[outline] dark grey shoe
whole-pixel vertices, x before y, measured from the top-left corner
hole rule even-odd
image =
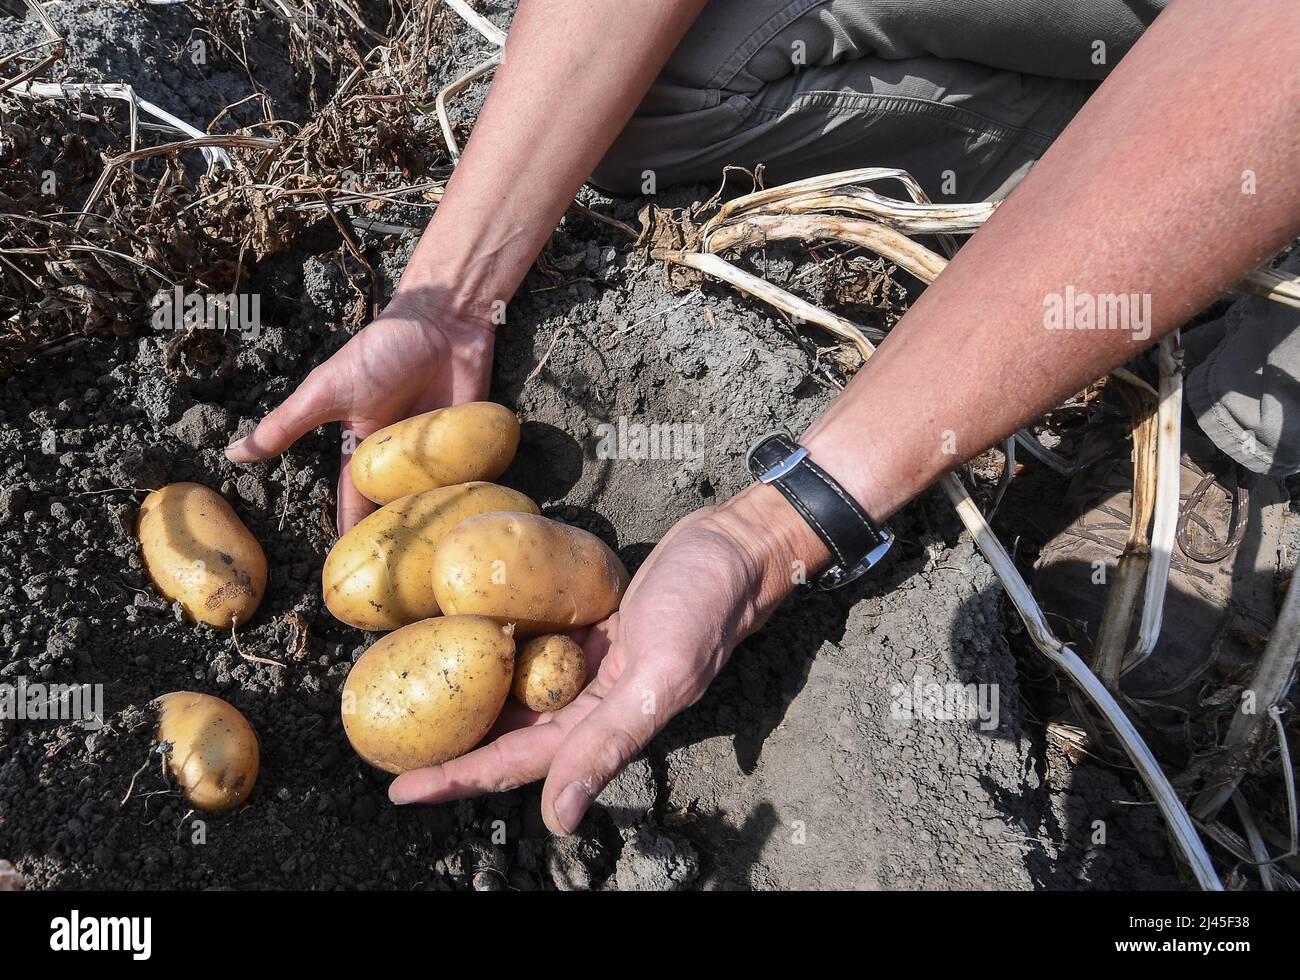
[[[1160,637],[1150,658],[1126,675],[1120,687],[1130,697],[1192,706],[1198,679],[1212,671],[1226,679],[1254,660],[1274,623],[1279,541],[1287,511],[1285,495],[1277,482],[1246,473],[1196,430],[1185,426],[1180,492],[1180,511]],[[1073,520],[1051,535],[1036,564],[1036,592],[1059,635],[1073,642],[1081,656],[1090,661],[1114,569],[1129,533],[1132,486],[1131,442],[1126,421],[1100,425],[1086,438],[1080,454],[1081,465],[1058,512]],[[1128,645],[1134,643],[1141,614],[1140,599]],[[1105,582],[1097,582],[1099,563],[1104,563]]]

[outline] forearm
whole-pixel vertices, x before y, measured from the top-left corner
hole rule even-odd
[[[1186,321],[1282,247],[1300,228],[1300,78],[1300,17],[1295,9],[1256,0],[1235,5],[1229,17],[1212,0],[1181,0],[1160,17],[1020,186],[923,295],[841,396],[803,437],[814,457],[852,491],[874,517],[882,520],[947,470],[1015,431]],[[1077,294],[1150,296],[1149,319],[1129,330],[1048,329],[1044,314],[1071,289]]]
[[[575,195],[619,133],[706,0],[672,0],[643,4],[612,0],[524,0],[514,18],[501,67],[463,155],[437,211],[410,260],[399,291],[408,298],[445,304],[479,317],[489,317],[494,303],[508,301]]]
[[[819,464],[839,480],[877,520],[885,519],[944,472],[1006,436],[1123,362],[1215,300],[1300,230],[1300,86],[1300,17],[1295,9],[1255,0],[1235,5],[1230,16],[1209,0],[1181,0],[1163,14],[1014,193],[921,297],[833,405],[801,438]],[[790,561],[825,562],[826,551],[774,492],[762,487],[737,498],[736,509],[755,527],[784,527],[770,536],[768,591],[788,593]],[[1045,324],[1046,298],[1076,293],[1150,296],[1150,319],[1139,331],[1048,329]]]

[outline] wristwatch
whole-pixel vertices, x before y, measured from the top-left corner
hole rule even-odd
[[[825,590],[839,588],[854,581],[878,563],[893,543],[894,537],[887,529],[877,526],[843,487],[810,459],[808,449],[796,444],[788,433],[778,431],[765,436],[753,445],[747,455],[747,467],[757,479],[778,489],[828,548],[836,562],[810,585],[814,588]]]

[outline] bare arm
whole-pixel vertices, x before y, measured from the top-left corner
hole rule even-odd
[[[1014,431],[1180,325],[1280,249],[1300,225],[1300,8],[1255,0],[1224,7],[1209,0],[1178,0],[1162,14],[1013,194],[918,301],[829,411],[808,431],[803,442],[878,518],[885,518],[945,471]],[[1150,330],[1047,330],[1045,300],[1068,289],[1094,294],[1136,294],[1150,297]],[[1258,193],[1247,193],[1252,173]]]
[[[622,128],[707,0],[638,3],[610,0],[524,0],[516,14],[508,38],[505,59],[442,202],[408,265],[400,288],[450,295],[456,305],[487,315],[492,302],[509,300],[567,207]]]

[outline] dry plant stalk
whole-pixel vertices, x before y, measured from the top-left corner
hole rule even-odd
[[[656,252],[656,257],[711,275],[761,299],[799,321],[814,323],[855,346],[865,359],[875,350],[868,338],[882,339],[883,332],[860,325],[819,307],[761,278],[741,269],[715,254],[691,252]]]
[[[1025,625],[1036,647],[1077,685],[1111,727],[1163,814],[1176,844],[1201,887],[1206,890],[1223,890],[1217,874],[1191,819],[1153,754],[1118,702],[1076,653],[1053,634],[1040,607],[1005,549],[957,476],[949,472],[939,482],[967,529],[995,572]]]
[[[0,79],[0,94],[33,78],[55,63],[64,55],[66,43],[53,24],[39,0],[25,0],[28,10],[41,24],[47,35],[46,40],[19,51],[0,56],[0,69],[4,69],[10,61],[17,61],[27,55],[46,48],[50,49],[48,53],[33,63],[22,69],[12,78]]]
[[[1117,374],[1112,381],[1132,416],[1132,453],[1134,476],[1129,533],[1109,587],[1107,602],[1099,628],[1092,666],[1107,689],[1118,698],[1124,654],[1138,598],[1151,563],[1149,528],[1156,507],[1158,443],[1158,418],[1159,398],[1157,392],[1139,379]]]
[[[1146,578],[1143,608],[1138,638],[1126,657],[1122,669],[1127,672],[1146,660],[1153,651],[1161,630],[1169,571],[1172,561],[1180,503],[1182,390],[1183,386],[1182,357],[1178,330],[1162,338],[1157,347],[1159,378],[1157,424],[1157,472],[1150,549],[1150,564]]]
[[[12,95],[36,98],[70,100],[85,94],[124,101],[129,105],[130,132],[129,153],[137,150],[140,125],[138,113],[142,112],[195,140],[204,140],[208,135],[137,95],[132,86],[125,84],[25,82],[11,87]],[[207,160],[210,174],[219,166],[229,168],[232,160],[224,151],[213,145],[201,144],[200,148]]]
[[[1300,569],[1295,569],[1292,575],[1283,604],[1265,650],[1260,657],[1251,680],[1245,689],[1222,746],[1221,753],[1214,760],[1211,784],[1194,801],[1192,809],[1200,820],[1212,820],[1233,793],[1264,739],[1266,723],[1281,711],[1281,705],[1294,679],[1300,650]],[[1284,754],[1286,747],[1283,729],[1281,739]],[[1289,786],[1293,796],[1295,786]]]
[[[1300,309],[1300,278],[1294,277],[1275,269],[1261,268],[1250,273],[1239,287],[1244,291],[1278,303]]]

